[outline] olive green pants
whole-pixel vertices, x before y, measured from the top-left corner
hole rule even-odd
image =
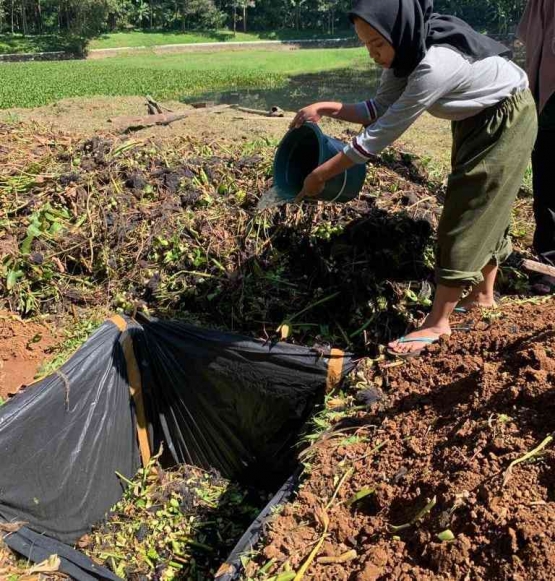
[[[452,123],[453,142],[452,161],[452,172],[449,177],[444,207],[438,230],[438,254],[436,275],[437,283],[449,286],[465,286],[478,284],[483,281],[482,269],[489,264],[500,264],[513,252],[509,236],[512,208],[522,183],[525,172],[529,164],[537,133],[537,112],[531,92],[527,90],[509,98],[473,117]]]

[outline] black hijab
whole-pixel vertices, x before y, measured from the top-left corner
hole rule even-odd
[[[475,31],[464,21],[455,17],[433,13],[433,0],[356,0],[349,14],[351,22],[356,17],[361,18],[380,33],[397,51],[392,67],[396,77],[405,77],[411,74],[424,57],[429,47],[440,44],[449,45],[476,60],[480,60],[493,56],[512,56],[510,49],[490,38]]]

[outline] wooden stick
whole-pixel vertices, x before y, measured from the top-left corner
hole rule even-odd
[[[122,126],[123,132],[130,132],[157,125],[167,125],[190,116],[214,112],[219,112],[230,107],[227,105],[220,105],[215,107],[197,110],[184,111],[180,113],[162,114],[139,116],[122,116],[109,119],[109,122]]]
[[[164,112],[163,108],[149,95],[146,95],[147,107],[148,105],[149,110],[149,114],[163,114]],[[173,112],[165,107],[167,113],[168,112]],[[150,113],[151,108],[153,111],[153,113]]]
[[[535,261],[526,259],[522,261],[522,267],[526,270],[532,272],[549,276],[555,277],[555,267]]]
[[[284,117],[285,112],[278,107],[274,106],[268,111],[261,110],[243,107],[236,105],[233,108],[241,112],[253,114],[260,115],[267,117]]]

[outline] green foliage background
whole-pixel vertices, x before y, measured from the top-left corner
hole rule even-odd
[[[351,5],[351,0],[0,0],[0,32],[31,34],[60,34],[91,38],[102,33],[132,29],[155,30],[206,30],[226,27],[230,29],[266,31],[280,29],[307,30],[318,30],[329,33],[348,28],[346,13]],[[436,0],[435,7],[437,11],[454,14],[465,19],[474,26],[491,33],[506,33],[512,31],[523,10],[526,0]]]

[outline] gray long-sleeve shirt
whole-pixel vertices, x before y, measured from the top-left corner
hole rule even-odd
[[[474,116],[483,110],[528,87],[527,74],[514,63],[501,57],[495,57],[474,61],[450,47],[442,46],[433,46],[412,74],[406,78],[396,78],[392,70],[384,70],[378,91],[374,99],[358,104],[361,112],[368,120],[368,126],[343,151],[354,163],[366,163],[373,155],[377,154],[396,140],[426,111],[434,116],[450,120],[461,120]]]

